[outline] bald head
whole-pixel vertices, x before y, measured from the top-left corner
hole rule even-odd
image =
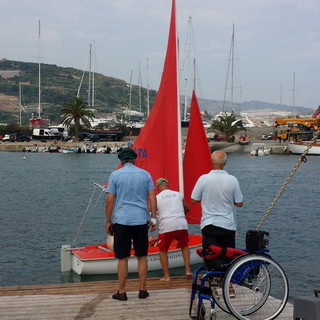
[[[214,151],[211,155],[211,162],[214,170],[215,169],[223,169],[227,161],[227,156],[225,152],[220,150],[216,151]]]

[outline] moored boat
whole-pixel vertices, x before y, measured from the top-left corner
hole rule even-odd
[[[72,270],[78,274],[113,274],[117,273],[117,266],[118,260],[114,255],[114,251],[108,247],[108,244],[101,244],[97,245],[87,246],[80,248],[71,249],[68,245],[61,247],[61,271],[68,271]],[[202,237],[199,235],[189,235],[190,260],[190,264],[202,263],[202,260],[196,252],[197,248],[201,248],[202,242]],[[184,263],[181,250],[176,247],[176,243],[173,242],[168,251],[168,260],[171,268],[184,266]],[[159,254],[159,248],[156,246],[150,246],[148,252],[148,270],[152,271],[161,269]],[[128,272],[130,273],[137,272],[137,260],[134,255],[134,251],[132,250],[128,263]]]
[[[304,152],[310,144],[310,141],[301,141],[299,142],[291,142],[288,144],[288,148],[291,153],[296,154],[300,154],[304,153]],[[313,146],[308,150],[308,154],[311,155],[320,155],[320,140],[317,140],[317,142],[311,145]]]
[[[241,145],[247,145],[251,142],[250,141],[249,137],[245,134],[243,135],[241,135],[238,140],[238,143]]]

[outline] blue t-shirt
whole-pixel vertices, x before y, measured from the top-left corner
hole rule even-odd
[[[238,203],[243,202],[243,198],[237,178],[229,174],[224,170],[213,170],[206,174],[201,176],[198,180],[192,192],[191,197],[193,199],[201,202],[202,209],[201,228],[202,229],[206,226],[211,224],[215,226],[230,230],[236,230],[237,224],[234,203]]]
[[[112,172],[109,178],[107,189],[107,193],[111,193],[115,195],[115,203],[113,209],[113,215],[112,219],[114,224],[115,223],[126,225],[140,225],[145,224],[150,220],[150,216],[148,212],[148,191],[153,190],[154,186],[151,176],[147,171],[137,167],[132,163],[128,162],[121,168]]]

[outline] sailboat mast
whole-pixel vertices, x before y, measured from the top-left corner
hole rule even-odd
[[[21,108],[22,110],[21,97],[21,82],[19,82],[19,107],[20,109],[19,116],[20,127],[22,123],[21,117],[22,119],[22,112]]]
[[[92,46],[90,43],[89,56],[89,71],[88,88],[88,106],[91,106],[91,71],[92,55]]]
[[[232,34],[231,49],[232,47],[231,54],[231,110],[233,110],[234,98],[234,91],[233,93],[234,87],[234,23],[233,26],[233,30]]]
[[[149,77],[148,72],[149,74],[149,70],[148,57],[147,60],[147,116],[149,116],[150,110],[150,100],[149,85]]]
[[[293,93],[293,110],[294,116],[296,115],[295,104],[295,91],[296,93],[295,84],[295,73],[294,71],[293,78],[293,91],[292,89]]]
[[[40,33],[41,35],[40,26],[40,19],[39,22],[39,28],[38,45],[38,117],[41,118],[41,71],[40,54]]]
[[[94,109],[95,103],[95,81],[94,77],[95,73],[95,43],[93,43],[93,48],[92,65],[92,101],[91,105],[92,109]]]
[[[130,75],[129,91],[129,103],[128,108],[129,106],[128,115],[128,119],[130,122],[131,116],[130,118],[131,112],[132,96],[132,73],[133,75],[132,69]]]
[[[138,70],[139,72],[139,76],[138,80],[139,86],[139,110],[141,114],[142,111],[142,96],[141,92],[142,84],[141,75],[140,62],[139,64]]]
[[[185,60],[183,64],[184,74],[184,102],[183,121],[187,121],[187,110],[189,98],[189,88],[190,76],[189,72],[190,66],[190,62],[192,58],[191,55],[191,45],[194,44],[193,32],[192,27],[192,18],[190,15],[188,21],[188,26],[186,39],[185,48],[186,53],[185,54]],[[195,52],[193,52],[193,56],[195,56]]]
[[[234,86],[234,25],[233,23],[233,28],[231,41],[230,48],[228,65],[227,72],[226,80],[225,85],[224,95],[223,106],[222,111],[226,111],[224,109],[226,101],[226,100],[227,93],[229,80],[230,68],[231,65],[231,81],[230,88],[231,92],[230,96],[231,108],[233,111],[234,97],[234,92],[233,94]]]
[[[177,32],[176,25],[176,1],[172,0],[172,22],[173,30],[174,34],[173,34],[175,42],[176,60],[176,79],[177,97],[177,101],[176,105],[177,109],[177,128],[178,140],[177,138],[178,144],[178,160],[179,180],[179,190],[182,194],[184,193],[183,172],[183,168],[182,147],[181,118],[180,103],[179,80],[179,69],[178,46]]]

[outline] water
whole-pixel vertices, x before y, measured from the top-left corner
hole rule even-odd
[[[103,200],[98,189],[92,195],[94,181],[102,185],[118,163],[117,156],[112,154],[65,154],[17,153],[1,152],[0,230],[1,238],[0,277],[0,286],[32,284],[40,284],[115,279],[115,275],[91,276],[79,276],[69,272],[62,274],[60,270],[60,249],[62,244],[71,244],[74,239],[81,221],[86,213],[76,245],[101,243],[105,241],[105,217]],[[320,157],[308,156],[308,163],[303,163],[282,195],[261,230],[269,231],[270,249],[272,257],[282,265],[289,279],[291,300],[299,295],[313,295],[313,288],[320,288],[319,273],[320,252],[319,247],[319,210],[318,189]],[[228,172],[238,177],[244,196],[244,206],[238,209],[238,229],[237,246],[243,249],[246,230],[254,229],[278,192],[281,186],[298,160],[298,155],[272,155],[264,157],[251,157],[246,154],[230,154],[226,168]],[[183,275],[183,268],[171,270],[173,275]],[[191,226],[191,232],[200,233],[199,226]],[[150,276],[160,276],[160,271],[151,273]],[[93,197],[92,205],[87,209],[90,198]]]

